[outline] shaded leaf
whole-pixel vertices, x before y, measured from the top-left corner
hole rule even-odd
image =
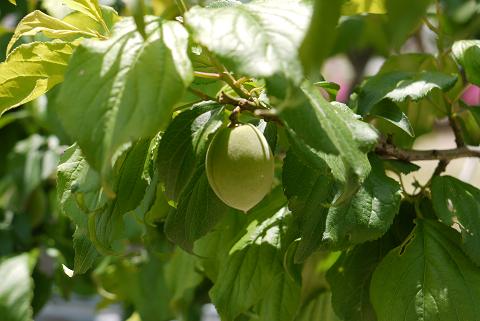
[[[437,176],[433,178],[431,189],[433,206],[436,213],[442,222],[448,226],[457,225],[461,231],[462,237],[462,245],[472,260],[480,266],[480,236],[478,232],[480,229],[480,190],[473,186],[450,176]]]
[[[284,103],[280,112],[280,116],[286,121],[287,128],[291,130],[295,135],[294,139],[301,143],[306,145],[318,152],[329,154],[338,154],[344,162],[347,172],[350,168],[355,175],[359,177],[361,181],[367,176],[370,170],[370,166],[366,154],[361,151],[360,148],[368,150],[376,143],[377,137],[377,133],[369,125],[364,123],[357,119],[353,113],[345,105],[329,103],[314,86],[305,82],[302,87],[303,93],[298,95],[297,104]]]
[[[389,122],[402,130],[410,136],[415,137],[413,129],[408,118],[401,110],[396,104],[389,100],[383,100],[374,106],[373,107],[369,114],[375,117],[381,118]]]
[[[216,282],[210,292],[210,296],[222,319],[226,321],[232,321],[240,314],[246,311],[265,297],[265,290],[272,286],[278,274],[283,273],[282,258],[280,251],[282,235],[284,233],[282,223],[286,215],[283,209],[269,219],[261,223],[254,220],[247,228],[247,233],[233,246],[225,263],[221,268]]]
[[[205,156],[209,141],[211,137],[222,124],[224,118],[222,105],[212,102],[207,102],[195,105],[176,116],[170,124],[165,132],[162,136],[158,150],[157,165],[160,181],[163,185],[166,195],[172,200],[177,201],[181,192],[192,176],[196,168],[205,161]]]
[[[172,257],[165,265],[164,271],[167,288],[171,294],[170,306],[172,307],[175,312],[179,313],[182,309],[186,309],[192,304],[191,300],[193,299],[194,290],[200,283],[203,279],[203,277],[197,270],[196,264],[197,258],[185,252],[179,248],[176,248]]]
[[[333,197],[332,185],[333,181],[331,176],[326,168],[324,172],[309,167],[303,164],[297,156],[290,149],[284,161],[283,174],[283,185],[285,190],[285,194],[289,201],[289,208],[300,222],[301,228],[301,240],[295,254],[295,263],[304,262],[313,252],[317,250],[321,242],[323,232],[325,228],[325,222],[328,211],[328,207]]]
[[[371,284],[371,299],[379,321],[415,321],[421,319],[426,321],[437,320],[478,320],[480,309],[476,303],[480,298],[480,269],[473,264],[461,249],[459,233],[435,221],[425,220],[417,220],[415,229],[408,240],[390,252],[380,264],[374,273]]]
[[[376,316],[370,301],[370,283],[372,275],[378,265],[383,258],[394,246],[394,241],[390,233],[378,240],[358,245],[353,248],[342,253],[340,257],[328,271],[326,276],[331,288],[332,294],[332,304],[337,315],[347,321],[376,321]]]
[[[343,204],[330,207],[328,212],[323,240],[327,246],[335,248],[344,248],[351,245],[377,239],[386,233],[399,209],[401,198],[401,187],[396,181],[386,176],[380,163],[374,159],[371,172],[354,196]]]
[[[284,162],[283,177],[283,183],[290,208],[299,221],[301,232],[301,240],[295,255],[295,262],[302,262],[321,246],[336,249],[342,249],[355,244],[377,239],[386,233],[399,209],[401,197],[399,184],[385,175],[382,165],[375,159],[372,172],[347,200],[340,204],[332,204],[334,197],[341,189],[341,185],[335,182],[329,172],[310,167],[302,163],[298,156],[289,151]]]
[[[261,301],[259,309],[259,316],[260,320],[290,321],[293,320],[299,307],[300,299],[300,287],[287,273],[279,273],[276,277],[265,296],[265,298]]]
[[[220,200],[210,186],[208,182],[204,167],[200,166],[195,172],[180,196],[176,209],[171,209],[166,221],[165,228],[165,232],[169,239],[187,251],[191,252],[193,248],[193,242],[200,238],[209,232],[231,209]]]
[[[79,148],[75,144],[67,149],[61,157],[57,172],[57,200],[61,212],[70,218],[77,227],[73,236],[73,246],[75,251],[74,264],[74,274],[80,274],[84,273],[91,268],[98,254],[94,244],[90,240],[88,232],[88,213],[96,208],[99,204],[99,199],[102,195],[100,189],[100,183],[98,174],[91,169],[88,164],[82,156]]]
[[[8,176],[12,178],[15,185],[16,192],[11,204],[11,208],[18,210],[24,210],[27,203],[34,192],[42,183],[54,175],[61,150],[58,139],[54,136],[46,137],[35,134],[27,138],[16,143],[13,150],[8,155],[8,161],[7,166]]]
[[[92,267],[99,256],[94,244],[90,240],[84,230],[77,228],[73,236],[73,247],[75,252],[74,261],[74,266],[73,270],[75,275],[81,274],[85,273]]]
[[[299,51],[299,55],[307,78],[308,76],[318,77],[323,62],[330,53],[333,46],[336,34],[336,28],[338,20],[340,17],[340,10],[343,1],[339,0],[316,0],[314,2],[313,15],[305,37]]]
[[[421,24],[421,20],[425,15],[428,7],[432,0],[385,0],[385,5],[387,10],[388,20],[387,26],[392,42],[396,48],[399,48],[405,41]]]
[[[382,161],[383,165],[386,170],[390,170],[395,172],[397,173],[408,174],[416,171],[420,169],[420,166],[410,162],[400,160],[386,159]]]
[[[113,170],[113,177],[115,177],[113,184],[113,191],[116,197],[112,199],[102,206],[97,208],[89,213],[88,224],[89,235],[91,240],[102,254],[111,254],[116,251],[121,251],[117,247],[116,241],[127,237],[127,233],[124,221],[124,215],[139,206],[144,197],[148,184],[148,179],[144,174],[149,161],[149,145],[150,141],[146,139],[142,139],[137,142],[129,149],[123,153],[116,163]]]
[[[302,307],[298,314],[294,320],[297,321],[339,321],[342,320],[338,318],[333,309],[331,303],[331,294],[325,290],[321,290],[315,295],[310,298]]]

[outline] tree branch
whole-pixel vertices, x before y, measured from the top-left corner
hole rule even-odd
[[[472,157],[480,158],[480,147],[471,147],[465,146],[452,149],[440,150],[408,150],[399,148],[387,142],[381,142],[375,149],[376,153],[387,158],[397,159],[407,161],[432,160],[439,160],[443,163],[447,163],[451,160],[459,158]]]
[[[451,127],[454,134],[456,145],[457,143],[457,147],[462,147],[466,146],[462,135],[461,129],[460,129],[456,120],[453,116],[449,116],[448,119],[449,119],[450,127]]]
[[[219,95],[217,101],[222,104],[227,104],[235,106],[238,106],[243,110],[253,111],[260,108],[262,108],[256,104],[256,103],[248,99],[242,98],[234,97],[222,91]]]

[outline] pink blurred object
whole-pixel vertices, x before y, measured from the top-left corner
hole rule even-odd
[[[469,105],[480,105],[480,87],[479,87],[475,85],[469,85],[468,87],[463,94],[462,98],[465,103]]]
[[[345,103],[348,101],[350,92],[350,87],[348,83],[341,83],[343,82],[339,83],[340,87],[340,89],[337,95],[337,101],[344,103]]]

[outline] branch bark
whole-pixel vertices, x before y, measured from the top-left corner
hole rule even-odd
[[[440,150],[435,149],[431,150],[408,150],[399,148],[387,142],[381,142],[375,149],[376,153],[387,158],[409,161],[430,160],[439,160],[444,162],[444,163],[454,159],[460,158],[473,157],[480,158],[480,148],[478,147],[465,146],[452,149]]]

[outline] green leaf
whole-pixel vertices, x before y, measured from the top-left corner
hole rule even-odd
[[[358,245],[353,248],[342,253],[340,257],[328,271],[326,276],[331,288],[332,294],[332,304],[336,313],[342,320],[351,321],[376,321],[376,316],[370,301],[370,283],[372,275],[378,265],[383,258],[394,246],[394,240],[390,233],[378,240]]]
[[[249,218],[245,215],[239,215],[240,213],[234,211],[230,211],[224,217],[209,233],[195,242],[193,252],[197,255],[202,258],[201,263],[207,277],[213,281],[215,281],[218,277],[220,267],[224,265],[224,261],[228,259],[230,250],[238,239],[238,233],[245,225]]]
[[[197,270],[196,264],[198,259],[178,248],[176,248],[171,259],[165,264],[164,273],[167,287],[171,295],[170,305],[176,313],[180,312],[183,308],[187,308],[191,303],[195,289],[203,279],[202,275]]]
[[[313,15],[311,19],[310,25],[304,39],[299,51],[300,58],[306,75],[309,76],[319,76],[319,72],[323,62],[330,53],[333,46],[336,35],[336,28],[339,17],[343,0],[316,0],[314,3]]]
[[[102,24],[106,27],[105,22],[103,18],[101,7],[97,0],[59,0],[70,8],[74,10],[78,11],[84,14]]]
[[[372,171],[355,195],[351,199],[340,205],[330,207],[327,217],[326,222],[325,230],[322,241],[328,246],[334,248],[344,248],[350,245],[356,244],[376,239],[385,234],[399,210],[401,198],[401,187],[397,182],[387,176],[378,160],[372,158]]]
[[[61,212],[70,218],[77,227],[73,236],[73,246],[75,251],[74,264],[74,274],[81,274],[86,272],[93,264],[98,255],[98,253],[88,236],[88,214],[107,200],[99,201],[102,195],[99,177],[97,173],[93,171],[83,157],[80,150],[77,145],[73,145],[65,151],[60,160],[57,172],[57,200]]]
[[[148,179],[144,174],[149,161],[149,145],[150,141],[146,139],[142,139],[137,142],[118,159],[113,170],[113,177],[115,177],[113,184],[113,191],[116,197],[103,206],[89,213],[88,226],[90,238],[97,248],[105,254],[112,254],[113,251],[117,251],[117,245],[115,242],[126,237],[126,233],[123,218],[126,213],[135,209],[142,201],[148,185]]]
[[[54,175],[61,150],[58,139],[54,136],[46,137],[35,134],[27,138],[16,143],[13,150],[9,153],[7,167],[8,175],[12,178],[15,185],[15,195],[11,202],[11,208],[20,211],[24,210],[26,205],[32,197],[32,193],[45,181]]]
[[[284,161],[283,174],[283,185],[285,190],[285,194],[289,201],[289,208],[300,222],[301,228],[301,240],[295,254],[295,263],[304,262],[313,252],[317,250],[322,239],[322,235],[325,228],[325,222],[329,204],[333,198],[332,186],[333,182],[332,178],[325,165],[325,169],[323,172],[318,169],[314,169],[303,164],[297,156],[291,151],[289,151]]]
[[[390,170],[397,173],[408,174],[419,170],[421,168],[418,165],[405,161],[393,159],[386,159],[382,161],[383,165],[386,170]]]
[[[79,147],[75,144],[66,149],[61,157],[59,163],[57,170],[57,200],[60,210],[66,215],[82,230],[87,233],[87,214],[106,203],[106,199],[102,198],[100,179],[97,172],[90,167],[84,158]]]
[[[16,5],[16,0],[8,0],[9,2],[15,5]]]
[[[457,80],[457,76],[432,71],[410,72],[396,71],[377,75],[367,80],[360,91],[358,105],[360,114],[366,114],[370,112],[375,104],[386,98],[396,102],[402,102],[408,99],[419,100],[429,95],[435,89],[439,89],[443,91],[447,91],[454,86]]]
[[[340,89],[340,85],[336,83],[327,81],[320,81],[314,83],[315,86],[321,88],[326,91],[332,101],[336,100],[336,97]]]
[[[425,15],[428,7],[432,1],[430,0],[384,0],[388,15],[388,22],[387,26],[391,39],[391,41],[396,48],[399,48],[414,31],[419,28],[422,19]]]
[[[389,100],[384,99],[374,106],[371,110],[369,114],[375,117],[381,118],[388,122],[389,122],[402,130],[410,136],[415,137],[413,129],[408,118],[395,103]]]
[[[172,200],[177,201],[182,191],[198,166],[204,163],[209,140],[214,133],[222,125],[224,117],[222,105],[212,102],[207,102],[194,105],[190,108],[182,112],[174,118],[163,135],[158,149],[157,166],[159,173],[160,181],[163,185],[166,195]]]
[[[106,255],[111,254],[118,249],[117,241],[125,237],[125,229],[123,219],[124,214],[136,208],[142,202],[149,180],[144,176],[145,168],[148,164],[149,151],[149,140],[141,140],[123,153],[118,159],[113,170],[114,177],[113,188],[116,198],[110,199],[103,191],[98,173],[90,167],[78,147],[74,145],[65,152],[58,168],[58,176],[57,193],[60,206],[63,213],[70,217],[77,226],[77,230],[74,235],[77,242],[76,253],[83,253],[89,257],[78,257],[79,261],[92,262],[96,253],[90,249],[89,245],[85,243],[85,235],[93,243],[98,251]]]
[[[311,297],[302,308],[294,320],[297,321],[341,321],[334,312],[331,303],[331,294],[324,290],[320,290],[317,294]]]
[[[90,240],[85,232],[81,229],[77,228],[73,236],[73,247],[75,252],[74,261],[74,266],[73,270],[75,275],[84,274],[92,267],[99,256],[99,254],[94,245]]]
[[[133,259],[111,259],[112,263],[108,265],[99,266],[94,273],[95,277],[103,287],[115,295],[118,300],[124,302],[132,307],[139,314],[142,321],[168,321],[174,319],[175,317],[169,305],[171,297],[170,293],[167,289],[167,283],[165,277],[165,260],[161,257],[150,254],[146,254],[142,257],[138,256]],[[153,299],[156,304],[151,304]]]
[[[460,243],[460,235],[454,230],[434,221],[424,220],[417,220],[417,225],[410,238],[402,245],[392,250],[384,259],[373,274],[371,285],[371,299],[379,321],[413,321],[422,320],[426,321],[441,320],[477,320],[480,313],[480,308],[477,303],[480,299],[480,269],[474,265],[463,252]]]
[[[461,231],[462,237],[462,245],[467,253],[473,261],[480,265],[480,236],[477,232],[480,228],[480,190],[471,185],[449,176],[436,176],[432,181],[432,185],[431,189],[433,206],[436,213],[442,222],[448,226],[457,225]]]
[[[356,176],[362,180],[367,176],[370,170],[370,166],[367,156],[359,149],[362,147],[372,147],[375,143],[377,139],[377,134],[369,125],[364,123],[357,119],[353,113],[344,105],[329,103],[313,85],[306,82],[302,86],[303,96],[299,94],[297,104],[291,104],[288,101],[281,106],[280,115],[285,122],[287,126],[295,135],[294,139],[305,144],[319,152],[330,154],[339,154],[348,169],[352,169]]]
[[[161,22],[157,19],[148,17],[146,27],[148,38],[145,42],[136,29],[135,24],[131,18],[126,18],[117,24],[111,39],[104,41],[87,39],[76,50],[66,74],[66,80],[57,99],[57,111],[69,135],[77,141],[89,163],[102,174],[102,178],[108,177],[111,167],[111,159],[122,145],[140,138],[153,137],[159,130],[164,130],[169,122],[173,107],[180,98],[192,79],[192,69],[186,53],[188,36],[184,28],[178,22]]]
[[[362,15],[344,16],[340,19],[338,28],[336,42],[332,54],[338,54],[348,52],[365,52],[365,50],[373,49],[381,55],[389,56],[391,52],[390,38],[386,29],[387,17],[383,14],[366,14]],[[371,2],[375,2],[367,0],[366,3]]]
[[[453,55],[460,65],[464,68],[468,81],[476,85],[480,85],[480,66],[478,62],[480,54],[480,40],[461,40],[454,43],[452,47],[452,51]]]
[[[31,276],[35,260],[30,253],[24,253],[19,255],[4,259],[0,261],[0,274],[2,277],[2,281],[0,285],[0,314],[3,321],[29,321],[33,320],[33,314],[31,306],[31,302],[33,298],[33,289],[34,285]]]
[[[476,146],[480,145],[480,119],[476,113],[475,107],[458,114],[455,118],[460,125],[464,140],[466,144]]]
[[[380,14],[385,14],[386,12],[385,4],[385,0],[349,0],[345,1],[342,7],[342,15],[354,15],[363,13]]]
[[[127,4],[128,11],[130,12],[133,17],[137,27],[137,30],[142,36],[145,39],[147,36],[145,32],[145,22],[144,18],[146,9],[145,4],[143,0],[132,0],[134,1],[129,1]]]
[[[193,175],[181,195],[176,209],[171,209],[166,221],[165,232],[168,238],[188,252],[192,251],[194,242],[209,232],[228,212],[232,210],[219,199],[211,188],[208,182],[204,166],[200,166]]]
[[[378,74],[383,74],[400,71],[405,72],[417,72],[421,70],[435,71],[437,69],[436,64],[436,58],[432,54],[422,53],[417,53],[413,53],[395,54],[388,57],[388,59],[384,62],[379,71]]]
[[[81,30],[93,33],[97,35],[101,35],[105,38],[108,38],[110,35],[110,30],[120,19],[117,12],[113,8],[106,6],[100,6],[102,13],[103,21],[99,21],[78,11],[74,11],[63,18],[62,21],[72,25]]]
[[[283,273],[281,253],[279,251],[282,236],[284,232],[282,222],[287,217],[283,209],[269,219],[261,223],[254,219],[247,228],[247,233],[232,248],[225,263],[221,268],[218,278],[210,292],[210,297],[222,319],[226,321],[232,321],[239,315],[265,298],[265,290],[272,286],[278,274]]]
[[[45,14],[39,10],[35,10],[23,18],[16,27],[15,32],[7,46],[7,53],[10,52],[14,45],[21,36],[33,36],[40,32],[44,34],[46,37],[54,39],[60,39],[73,40],[80,37],[96,37],[97,35],[88,31],[82,30],[73,25]]]
[[[194,7],[186,13],[185,21],[197,41],[214,53],[231,68],[239,73],[254,77],[268,77],[282,73],[299,84],[303,76],[300,62],[298,58],[298,51],[307,29],[311,14],[311,8],[301,1],[296,0],[290,1],[284,0],[280,1],[268,0],[266,1],[255,1],[245,4],[239,3],[230,7],[208,8]]]
[[[266,294],[264,299],[261,301],[259,309],[259,319],[262,320],[289,321],[293,320],[299,307],[300,299],[300,286],[286,273],[279,273],[273,282]]]
[[[63,81],[63,76],[67,67],[67,64],[74,48],[72,44],[61,42],[54,42],[46,43],[34,42],[17,47],[7,58],[6,61],[0,64],[0,115],[8,110],[38,98],[57,84]]]
[[[350,198],[338,205],[331,205],[336,193],[341,190],[341,186],[335,183],[328,171],[323,172],[316,168],[312,168],[302,163],[298,157],[289,151],[284,162],[283,179],[285,194],[289,200],[289,207],[299,221],[301,232],[301,240],[295,255],[295,262],[303,262],[310,254],[321,246],[336,249],[342,249],[351,245],[377,239],[387,231],[399,209],[401,197],[401,190],[398,183],[385,175],[382,165],[377,160],[373,159],[373,170],[363,183]]]

